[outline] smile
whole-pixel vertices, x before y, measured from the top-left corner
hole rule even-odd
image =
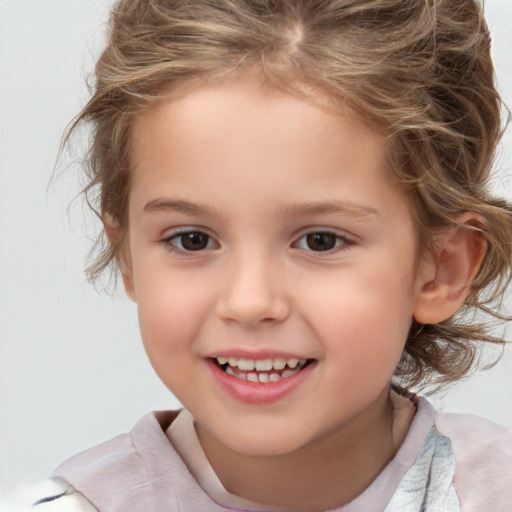
[[[299,359],[293,358],[287,359],[283,358],[263,359],[249,359],[230,357],[217,357],[214,360],[219,368],[229,375],[238,379],[255,383],[274,383],[290,377],[294,375],[306,367],[311,361],[307,359]]]
[[[277,357],[262,356],[253,359],[249,357],[235,357],[227,355],[209,357],[205,361],[214,382],[218,384],[221,390],[225,392],[239,402],[250,404],[268,404],[277,402],[291,395],[296,390],[309,381],[318,364],[316,359]]]

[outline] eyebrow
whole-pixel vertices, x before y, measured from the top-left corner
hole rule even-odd
[[[318,202],[301,203],[286,205],[282,208],[281,214],[286,216],[309,215],[332,214],[339,214],[360,218],[379,215],[379,212],[375,208],[350,202],[330,201],[320,201]],[[143,210],[147,212],[173,211],[189,215],[220,216],[217,212],[199,204],[183,200],[168,198],[159,198],[149,202],[144,206]]]
[[[289,205],[284,208],[284,213],[291,215],[307,215],[330,214],[340,214],[355,217],[366,217],[379,215],[379,211],[375,208],[350,202],[330,201],[319,201],[321,202],[301,203]]]
[[[170,211],[174,211],[189,215],[202,215],[217,216],[214,212],[205,207],[198,204],[182,200],[176,200],[169,198],[159,198],[161,199],[156,199],[149,202],[144,206],[143,211],[147,212]]]

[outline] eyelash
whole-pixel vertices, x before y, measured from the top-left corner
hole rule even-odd
[[[350,248],[356,243],[353,239],[330,230],[317,229],[303,234],[293,245],[293,247],[318,255],[329,254]],[[198,229],[184,229],[173,233],[161,241],[168,251],[183,254],[188,254],[199,253],[209,249],[218,248],[219,244],[209,235]],[[206,237],[205,246],[197,249],[187,249],[183,244],[185,235],[197,235],[201,237]],[[308,240],[309,237],[319,237],[328,237],[329,242],[334,242],[334,247],[316,251],[311,248],[312,239]],[[301,246],[301,241],[305,241],[306,246]],[[176,246],[176,241],[179,241],[180,247]],[[316,241],[321,243],[321,240]]]

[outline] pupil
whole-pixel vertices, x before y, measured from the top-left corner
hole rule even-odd
[[[181,235],[181,242],[184,248],[191,251],[195,251],[204,249],[207,245],[208,241],[208,236],[202,233],[198,232],[192,232],[190,233],[186,233]]]
[[[336,236],[331,233],[314,233],[307,236],[307,244],[309,248],[315,251],[325,251],[333,249],[336,245]]]

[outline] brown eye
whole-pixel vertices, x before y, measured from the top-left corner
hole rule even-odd
[[[169,249],[185,252],[189,252],[200,251],[216,247],[215,241],[208,235],[199,231],[192,231],[186,232],[179,233],[170,237],[163,242],[167,245]]]
[[[308,248],[314,251],[327,251],[332,249],[337,246],[338,238],[335,234],[327,232],[320,232],[316,233],[311,233],[306,236],[306,243]]]
[[[185,233],[180,235],[180,241],[182,246],[185,250],[194,251],[205,249],[208,245],[209,237],[203,233],[199,232],[193,232],[189,233]]]
[[[296,247],[303,250],[319,253],[332,251],[334,253],[339,250],[346,249],[355,244],[354,240],[336,232],[330,231],[313,231],[302,236],[294,245]]]

